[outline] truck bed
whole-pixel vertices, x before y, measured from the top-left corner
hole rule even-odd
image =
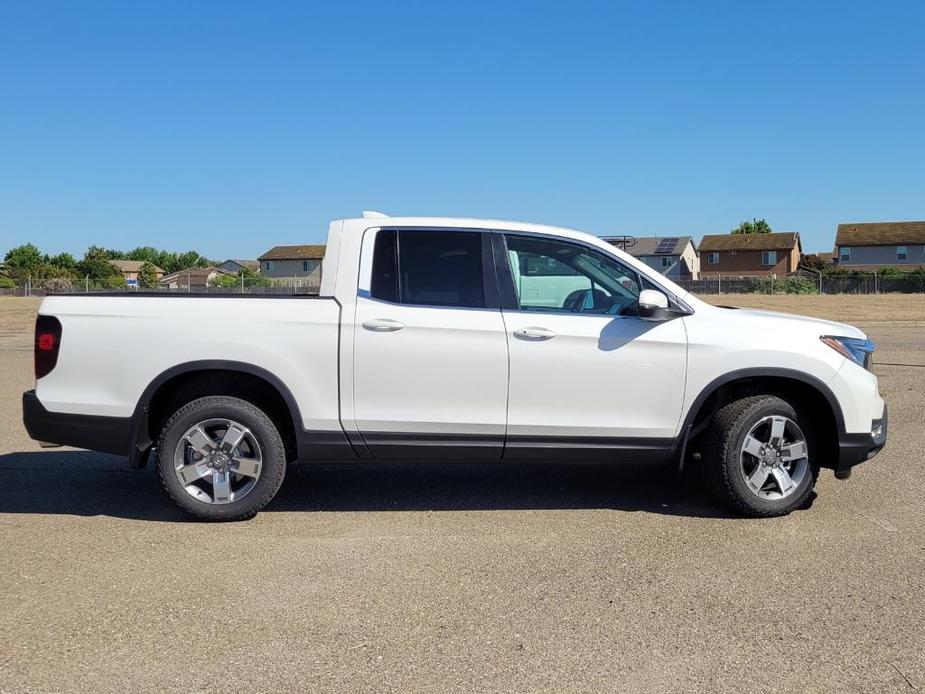
[[[38,314],[55,316],[62,324],[61,349],[57,368],[37,383],[36,395],[48,411],[114,417],[131,417],[144,390],[162,374],[191,363],[225,364],[240,363],[272,373],[288,387],[301,406],[303,426],[314,429],[339,428],[338,405],[338,347],[341,306],[335,298],[312,295],[214,294],[139,292],[130,294],[118,293],[48,296],[42,303]]]

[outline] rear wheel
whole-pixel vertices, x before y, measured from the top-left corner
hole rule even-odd
[[[704,470],[707,485],[718,499],[736,511],[751,516],[772,516],[786,514],[804,504],[811,493],[818,473],[818,466],[814,460],[815,446],[806,419],[791,404],[774,395],[755,395],[731,402],[717,412],[706,435]]]
[[[276,426],[264,412],[247,401],[227,396],[212,396],[196,400],[182,407],[165,424],[158,443],[158,471],[167,493],[186,514],[201,520],[240,520],[252,517],[272,499],[282,483],[286,468],[285,449]]]

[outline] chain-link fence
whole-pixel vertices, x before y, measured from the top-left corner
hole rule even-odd
[[[711,276],[696,280],[674,280],[683,288],[695,294],[763,293],[836,294],[921,293],[925,293],[925,276],[918,274],[906,276],[880,276],[874,273],[862,276],[815,276],[807,274],[798,274],[785,277],[743,277]]]
[[[123,293],[127,295],[138,294],[197,294],[206,295],[217,294],[221,295],[234,294],[267,295],[317,295],[321,289],[319,283],[300,280],[290,282],[276,281],[266,286],[239,286],[217,287],[192,284],[173,287],[160,286],[147,288],[124,286],[114,288],[86,283],[54,280],[44,280],[36,283],[25,283],[21,286],[9,288],[0,288],[0,296],[45,296],[51,294],[70,294]]]
[[[819,294],[925,293],[925,275],[916,273],[905,276],[882,276],[872,273],[862,276],[815,276],[808,274],[797,274],[785,277],[766,277],[711,276],[696,280],[674,280],[683,288],[695,294],[776,293]],[[300,279],[290,280],[274,280],[269,286],[247,286],[212,287],[193,284],[189,286],[143,288],[127,286],[114,288],[79,281],[47,279],[9,288],[0,288],[0,296],[44,296],[48,294],[71,294],[123,292],[127,294],[142,293],[162,293],[166,294],[187,293],[201,294],[318,295],[321,286],[317,281]]]

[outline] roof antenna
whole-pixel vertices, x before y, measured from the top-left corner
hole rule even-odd
[[[373,219],[388,218],[388,215],[381,212],[375,211],[364,210],[362,213],[362,217],[365,219]]]

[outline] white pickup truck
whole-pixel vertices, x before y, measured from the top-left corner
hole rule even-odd
[[[483,461],[590,460],[699,467],[716,496],[741,514],[760,516],[784,514],[804,503],[822,466],[842,478],[885,446],[888,413],[870,366],[873,344],[855,327],[791,315],[711,306],[597,237],[568,229],[496,220],[391,217],[369,212],[362,218],[331,223],[319,296],[140,294],[48,296],[38,312],[35,345],[36,388],[23,396],[24,422],[33,439],[127,456],[132,467],[144,466],[152,450],[166,491],[186,513],[204,520],[249,518],[271,500],[282,483],[288,462],[439,460]]]

